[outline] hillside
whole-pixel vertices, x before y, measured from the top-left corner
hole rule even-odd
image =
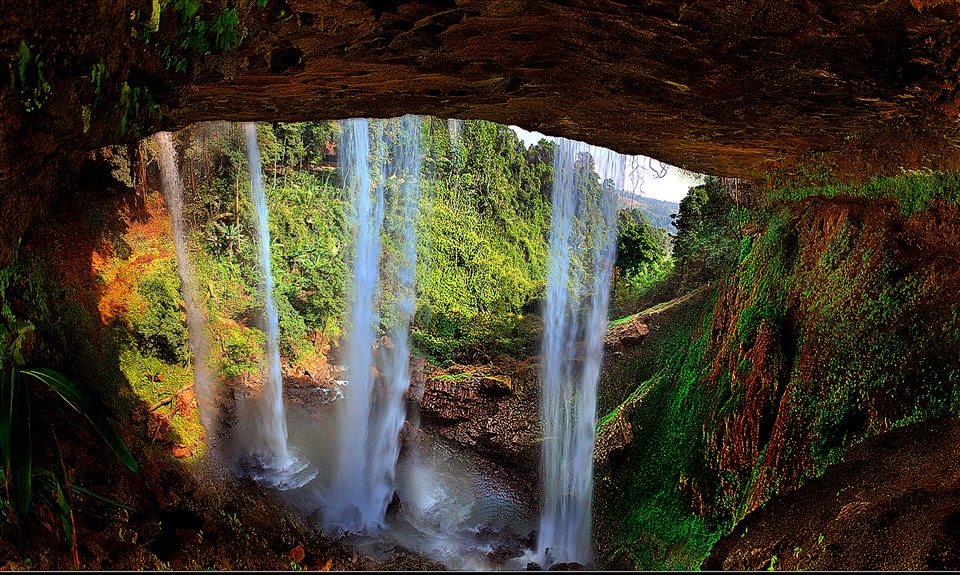
[[[647,219],[648,222],[655,227],[666,230],[670,233],[676,233],[677,230],[670,218],[671,214],[677,214],[679,207],[678,203],[666,201],[640,195],[635,195],[629,192],[624,191],[620,191],[618,198],[621,209],[639,209]]]

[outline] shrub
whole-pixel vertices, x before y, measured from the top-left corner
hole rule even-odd
[[[144,347],[154,355],[166,361],[184,364],[189,353],[184,304],[180,293],[179,282],[173,258],[161,261],[157,269],[140,280],[138,290],[146,305],[142,315],[133,319],[133,327]]]

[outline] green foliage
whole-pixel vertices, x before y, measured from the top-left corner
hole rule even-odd
[[[40,499],[62,523],[65,536],[76,561],[77,553],[71,487],[50,416],[52,406],[43,401],[44,412],[39,412],[30,383],[38,384],[87,420],[92,428],[130,470],[139,475],[139,467],[117,432],[107,411],[78,383],[63,373],[47,368],[24,368],[29,348],[40,349],[34,342],[34,322],[18,315],[28,309],[34,320],[46,324],[50,319],[50,309],[43,297],[37,295],[41,290],[38,279],[20,259],[17,248],[11,263],[0,271],[0,297],[3,303],[0,315],[0,333],[3,337],[0,373],[0,461],[3,465],[4,487],[0,500],[7,520],[16,519],[17,535],[26,527],[34,499]],[[52,471],[35,467],[35,462],[45,455],[51,463]],[[36,441],[37,429],[48,438],[46,442]]]
[[[16,366],[4,369],[0,377],[0,451],[3,457],[5,482],[2,500],[4,507],[12,511],[17,520],[18,532],[23,530],[35,496],[41,500],[62,523],[65,536],[77,562],[77,555],[71,486],[56,437],[48,421],[44,427],[48,442],[52,471],[34,468],[34,451],[40,448],[35,443],[31,423],[34,418],[29,381],[34,380],[46,386],[75,411],[85,417],[100,437],[131,471],[140,475],[139,466],[114,428],[107,412],[90,398],[89,394],[70,378],[59,372],[46,368],[25,369]]]
[[[664,247],[666,233],[662,230],[654,228],[649,224],[643,214],[635,210],[624,210],[619,213],[616,273],[614,273],[611,303],[611,316],[617,317],[633,313],[648,303],[649,296],[663,285],[673,266]]]
[[[90,76],[92,85],[94,86],[94,98],[91,104],[91,108],[95,108],[99,102],[103,89],[104,82],[107,76],[107,72],[106,65],[102,62],[98,62],[92,66]]]
[[[235,8],[229,6],[212,20],[211,31],[214,37],[213,45],[219,52],[226,52],[232,50],[238,45],[240,40],[238,31],[239,21],[239,17]]]
[[[48,368],[34,368],[20,370],[21,376],[32,377],[54,391],[68,405],[88,420],[94,430],[111,450],[117,455],[127,468],[139,475],[140,470],[138,465],[120,437],[111,424],[111,418],[104,409],[100,407],[78,383],[64,374]]]
[[[771,219],[764,234],[756,244],[752,236],[747,236],[741,243],[740,256],[739,281],[740,289],[752,296],[738,318],[737,331],[743,345],[748,348],[754,344],[760,324],[765,321],[773,331],[780,332],[786,314],[787,280],[783,249],[783,241],[786,230],[786,219],[780,215]],[[762,265],[766,269],[758,269]]]
[[[291,169],[291,173],[269,188],[269,208],[271,219],[272,254],[274,274],[278,287],[275,293],[280,319],[282,353],[293,360],[307,351],[305,344],[310,332],[328,338],[338,334],[344,311],[345,268],[342,256],[344,243],[342,224],[344,213],[341,190],[330,184],[328,178]],[[305,131],[295,148],[303,157],[318,153],[303,141],[310,137]],[[287,161],[297,161],[295,156]]]
[[[452,318],[441,312],[430,317],[429,329],[414,327],[411,334],[415,350],[438,365],[446,365],[458,361],[488,361],[491,356],[498,354],[521,357],[535,353],[536,345],[542,326],[539,316],[508,313],[503,315],[482,312],[468,318],[456,315]]]
[[[544,288],[549,224],[549,192],[552,180],[552,145],[545,142],[526,149],[510,129],[489,122],[473,121],[464,123],[459,144],[451,147],[445,123],[431,118],[423,135],[427,152],[424,162],[426,172],[432,174],[431,187],[423,195],[421,228],[417,275],[418,309],[430,312],[418,314],[415,341],[433,349],[426,352],[435,357],[451,359],[462,353],[495,353],[524,348],[526,335],[517,335],[511,322],[493,323],[484,318],[521,316],[528,306],[542,296]],[[431,315],[435,318],[456,319],[462,333],[447,345],[440,342],[445,336],[439,323],[423,320]]]
[[[612,542],[612,563],[622,568],[641,569],[697,569],[726,526],[710,525],[689,510],[680,486],[696,473],[703,448],[701,444],[701,421],[707,407],[706,398],[699,388],[706,364],[704,360],[710,332],[711,313],[715,300],[714,296],[687,303],[670,311],[671,321],[667,322],[650,349],[645,350],[638,360],[617,373],[605,375],[605,380],[630,376],[637,385],[634,395],[624,402],[642,401],[644,407],[633,416],[634,429],[643,429],[643,441],[635,441],[628,448],[625,483],[619,483],[611,493],[619,524]]]
[[[635,273],[618,275],[614,276],[610,308],[610,317],[623,317],[645,308],[653,303],[666,301],[674,295],[673,285],[676,277],[675,261],[671,259],[664,259]]]
[[[233,50],[242,42],[246,32],[240,25],[240,14],[230,2],[217,13],[214,3],[206,3],[196,0],[163,0],[158,8],[154,6],[154,13],[161,12],[171,6],[177,15],[178,26],[173,35],[172,42],[161,48],[160,55],[168,69],[177,73],[186,73],[189,69],[190,61],[214,53],[224,54]],[[158,31],[153,17],[142,32],[145,40],[149,43]],[[258,0],[257,6],[263,8]],[[160,16],[156,16],[157,24]]]
[[[51,94],[52,89],[43,72],[43,62],[34,51],[35,47],[22,40],[19,45],[17,60],[15,67],[16,79],[26,112],[33,112],[39,110]]]
[[[652,226],[648,224],[642,214],[632,214],[623,210],[619,217],[617,252],[617,265],[620,269],[622,274],[627,275],[645,274],[649,270],[660,266],[667,257],[667,253],[661,243],[655,238]]]
[[[221,336],[222,355],[219,367],[220,373],[226,378],[255,376],[259,373],[264,357],[263,346],[265,342],[265,336],[262,331],[252,328],[240,326],[229,326]]]
[[[118,122],[118,135],[124,135],[131,133],[139,133],[162,117],[162,111],[156,103],[146,87],[130,86],[128,82],[123,82],[120,86],[120,101],[118,106],[120,110],[120,116]]]
[[[689,193],[681,202],[675,225],[678,230],[674,240],[673,255],[683,278],[690,285],[715,278],[735,263],[739,239],[737,233],[735,204],[718,177],[707,177],[704,184],[690,189]]]
[[[132,323],[135,332],[139,337],[143,347],[158,357],[173,363],[185,363],[189,352],[187,344],[188,336],[185,321],[184,303],[180,293],[180,282],[173,259],[159,260],[154,270],[139,281],[138,290],[146,305],[142,315],[134,316]]]
[[[917,213],[930,206],[935,199],[960,206],[960,172],[946,172],[927,169],[921,170],[902,170],[897,176],[877,177],[863,183],[841,183],[831,182],[825,174],[821,158],[814,155],[807,166],[806,178],[784,185],[774,185],[762,194],[768,203],[783,202],[798,202],[811,197],[833,198],[838,197],[857,197],[875,201],[895,201],[903,215],[910,215]]]

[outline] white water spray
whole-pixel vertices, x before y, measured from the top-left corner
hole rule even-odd
[[[194,390],[197,398],[201,422],[205,429],[208,440],[214,436],[218,420],[214,391],[214,378],[208,364],[209,344],[206,331],[207,322],[196,276],[188,251],[188,229],[183,213],[183,184],[181,180],[177,163],[177,154],[170,132],[158,132],[155,137],[159,147],[159,158],[161,181],[166,203],[171,216],[178,271],[181,282],[181,290],[185,303],[186,318],[188,329],[189,345],[194,361]]]
[[[627,159],[611,151],[559,138],[555,152],[550,243],[541,371],[542,389],[541,416],[543,428],[542,458],[543,508],[539,530],[537,556],[544,566],[559,562],[588,563],[591,559],[591,510],[596,413],[596,388],[603,357],[603,341],[609,298],[609,285],[615,258],[617,217],[615,191],[621,187]]]
[[[405,393],[410,385],[410,328],[416,306],[417,224],[419,220],[421,155],[420,144],[421,119],[417,116],[408,115],[401,118],[399,138],[389,170],[399,185],[400,212],[385,222],[386,234],[401,241],[393,302],[394,312],[388,335],[392,345],[391,349],[381,349],[381,359],[387,387],[379,405],[374,405],[376,424],[371,426],[371,432],[378,431],[370,453],[376,467],[374,474],[385,478],[379,496],[389,499],[393,491],[400,448],[399,436],[406,416]]]
[[[288,470],[294,461],[287,447],[287,432],[282,393],[282,379],[278,341],[279,335],[279,323],[277,309],[273,299],[274,284],[271,265],[268,213],[255,125],[251,123],[243,123],[246,146],[246,151],[251,177],[251,198],[256,213],[258,234],[258,262],[264,277],[262,286],[266,317],[266,332],[265,357],[267,366],[262,398],[263,406],[257,423],[263,443],[261,452],[256,454],[261,466],[274,470]]]
[[[457,150],[461,144],[462,138],[463,120],[451,118],[447,119],[447,124],[451,153],[454,154],[455,150]]]

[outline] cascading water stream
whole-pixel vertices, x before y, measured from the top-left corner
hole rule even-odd
[[[541,417],[543,428],[542,459],[543,505],[536,554],[544,566],[559,562],[589,563],[592,553],[590,536],[593,477],[592,473],[596,418],[596,389],[603,357],[603,338],[609,300],[609,285],[615,257],[617,212],[614,192],[621,187],[626,162],[624,157],[611,151],[560,138],[555,149],[551,226],[541,371],[542,390]]]
[[[262,290],[266,317],[265,333],[266,337],[265,349],[266,373],[257,423],[261,444],[254,447],[253,457],[257,466],[255,477],[260,480],[266,480],[282,490],[301,486],[316,476],[316,471],[305,471],[309,465],[287,446],[287,426],[283,401],[283,387],[279,349],[279,326],[278,311],[273,298],[274,283],[271,264],[270,236],[268,224],[268,212],[255,124],[244,122],[243,127],[251,179],[251,198],[257,220],[258,238],[258,262],[263,274]]]
[[[373,344],[379,320],[377,305],[379,294],[380,231],[384,212],[383,165],[377,172],[378,183],[373,186],[370,165],[370,124],[365,118],[342,121],[339,153],[344,188],[350,208],[350,228],[354,237],[350,263],[352,273],[349,292],[352,296],[348,314],[348,384],[345,390],[343,404],[338,413],[340,431],[336,469],[323,518],[328,526],[347,531],[368,531],[380,528],[386,505],[377,488],[382,478],[374,477],[368,450],[370,411],[374,388]],[[375,120],[374,125],[378,147],[382,144],[382,124]]]
[[[171,216],[178,271],[181,282],[181,290],[185,303],[186,319],[188,328],[189,346],[194,359],[194,389],[198,402],[198,411],[208,439],[213,438],[216,432],[218,419],[214,391],[214,377],[208,363],[209,344],[206,331],[207,322],[195,272],[188,251],[188,229],[183,213],[183,184],[181,180],[177,163],[177,154],[170,132],[158,132],[155,137],[159,150],[159,158],[161,181],[166,204]]]
[[[418,116],[408,115],[401,118],[399,138],[389,170],[399,185],[400,207],[396,216],[385,220],[385,230],[388,235],[401,241],[393,302],[394,314],[388,332],[391,348],[381,350],[386,389],[379,402],[374,403],[371,430],[377,434],[371,444],[374,475],[384,478],[377,495],[388,504],[393,492],[400,449],[399,437],[406,416],[405,393],[410,385],[410,328],[416,305],[416,276],[419,210],[421,184],[420,180],[421,162],[420,138],[421,120]]]
[[[371,123],[361,118],[341,122],[340,162],[342,167],[345,193],[349,197],[354,244],[350,262],[353,299],[349,305],[348,383],[339,416],[340,440],[336,469],[324,514],[326,524],[339,530],[374,532],[384,527],[385,512],[393,494],[400,433],[405,419],[404,393],[409,386],[409,329],[415,306],[415,281],[421,157],[419,138],[421,120],[414,115],[400,119],[399,140],[391,150],[386,149],[384,132],[387,121],[374,121],[372,127],[376,149],[371,153]],[[381,226],[402,246],[397,257],[397,272],[388,332],[389,345],[381,346],[375,359],[373,348],[379,323],[381,240]],[[399,196],[398,208],[384,224],[389,191]],[[374,377],[374,367],[378,367],[383,380]],[[371,155],[376,158],[375,170],[371,170]],[[387,161],[388,151],[392,152],[392,161]]]
[[[462,138],[463,120],[452,118],[447,119],[447,124],[451,153],[461,145]]]

